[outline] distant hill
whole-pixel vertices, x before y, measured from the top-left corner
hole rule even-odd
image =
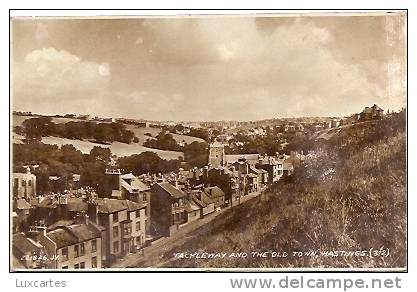
[[[285,267],[318,267],[363,268],[406,267],[406,124],[405,111],[382,120],[360,124],[342,129],[327,140],[318,142],[315,151],[307,156],[306,164],[295,170],[293,175],[270,188],[266,194],[231,209],[215,218],[211,223],[196,230],[183,245],[174,247],[162,255],[160,264],[167,267],[251,267],[256,268]],[[184,259],[174,259],[172,255],[176,252],[228,252],[275,251],[288,252],[290,256],[283,258],[248,258]],[[307,256],[297,257],[291,256],[293,251],[311,251],[367,251],[364,257],[359,252],[356,256],[348,255]],[[385,256],[370,257],[368,253],[372,249],[380,249],[390,253]]]
[[[96,143],[90,141],[82,140],[68,139],[60,137],[42,137],[42,143],[61,146],[67,144],[71,144],[84,153],[88,153],[94,146],[109,147],[112,153],[120,157],[134,154],[138,154],[146,151],[150,151],[156,153],[163,159],[178,159],[178,157],[184,157],[183,152],[162,150],[145,147],[142,145],[146,140],[156,136],[161,132],[162,128],[146,127],[138,127],[131,125],[126,125],[126,129],[133,131],[140,141],[137,143],[126,144],[118,142],[114,142],[107,145]],[[174,139],[179,143],[181,142],[190,143],[195,141],[204,142],[204,140],[199,138],[184,135],[172,134]],[[12,122],[13,126],[20,126],[24,120],[31,118],[35,118],[35,116],[12,115]],[[66,123],[72,121],[80,121],[79,119],[67,118],[53,117],[52,120],[55,123]],[[13,143],[22,144],[24,137],[13,132]]]

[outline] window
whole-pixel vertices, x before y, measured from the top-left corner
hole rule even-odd
[[[85,269],[85,262],[81,262],[80,265],[79,269],[80,268],[81,269]]]
[[[17,179],[16,177],[14,180],[14,186],[17,187],[18,187],[19,181],[18,177]]]
[[[74,269],[79,269],[79,264],[75,264],[74,267]]]
[[[113,220],[114,222],[118,222],[118,213],[114,213],[113,216]]]
[[[74,247],[75,256],[76,258],[80,256],[79,251],[79,247],[80,246],[76,245]]]
[[[92,261],[91,259],[92,264],[92,268],[97,268],[97,257],[92,257]]]
[[[114,226],[113,229],[113,237],[118,237],[119,233],[118,230],[119,232],[118,227],[119,226]]]
[[[81,243],[80,246],[80,254],[81,256],[85,255],[85,248],[84,243]]]
[[[136,239],[136,244],[139,246],[143,245],[142,244],[142,239],[139,235]]]
[[[136,231],[140,231],[141,227],[140,229],[140,222],[136,222]]]
[[[113,253],[118,253],[119,251],[119,242],[117,241],[116,240],[113,244]]]
[[[132,229],[129,225],[129,227],[125,227],[124,230],[124,235],[128,235],[132,233]]]
[[[91,243],[92,247],[92,252],[96,252],[97,250],[97,240],[95,239],[93,239]]]
[[[148,216],[148,210],[149,209],[145,208],[145,216]]]
[[[31,187],[31,185],[32,181],[30,179],[28,182],[28,186]]]
[[[139,218],[140,216],[140,210],[136,210],[136,218]]]
[[[21,184],[24,188],[25,184],[25,180],[22,180]]]
[[[68,269],[68,266],[62,266],[61,269]]]
[[[146,202],[147,201],[147,197],[146,193],[144,194],[143,195],[143,201]]]
[[[67,261],[68,259],[68,248],[66,247],[67,248],[63,248],[62,251],[62,261]]]

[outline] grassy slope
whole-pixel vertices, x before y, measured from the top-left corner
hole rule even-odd
[[[296,171],[291,179],[281,181],[266,194],[220,215],[207,226],[198,229],[184,245],[167,252],[162,256],[166,266],[175,267],[404,267],[406,263],[406,212],[406,154],[405,119],[401,117],[394,120],[368,123],[344,129],[312,155],[305,165]],[[297,257],[254,259],[231,258],[204,260],[173,260],[172,256],[174,252],[197,251],[218,252],[284,251],[331,250],[368,250],[372,248],[386,247],[390,248],[390,256],[385,258],[353,257]]]

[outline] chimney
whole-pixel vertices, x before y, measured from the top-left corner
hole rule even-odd
[[[89,223],[89,217],[86,213],[82,212],[78,213],[75,217],[75,222],[78,224],[84,224],[88,225]]]

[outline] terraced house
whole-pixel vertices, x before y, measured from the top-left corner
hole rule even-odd
[[[108,267],[117,259],[129,253],[136,253],[138,249],[142,248],[146,242],[146,223],[147,217],[145,214],[146,204],[142,204],[127,200],[110,199],[106,198],[103,199],[99,199],[89,206],[89,216],[106,229],[105,263]]]
[[[47,231],[46,227],[38,227],[31,232],[37,234],[38,241],[45,249],[49,262],[48,267],[56,269],[90,269],[101,268],[103,259],[102,254],[102,248],[104,232],[104,228],[87,220],[83,223],[63,224],[54,228],[53,230]]]

